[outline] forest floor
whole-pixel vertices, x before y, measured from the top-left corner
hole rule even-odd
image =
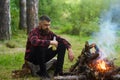
[[[12,39],[9,41],[1,41],[0,44],[0,80],[39,80],[39,78],[34,77],[30,76],[26,76],[23,78],[13,79],[11,76],[13,70],[20,70],[22,66],[22,65],[24,62],[24,57],[26,42],[27,38],[26,34],[22,33],[24,32],[19,32],[21,33],[19,34],[14,35]],[[82,48],[84,48],[85,41],[92,39],[89,37],[81,37],[77,36],[65,35],[59,35],[69,41],[71,43],[75,57],[74,61],[72,62],[69,61],[67,54],[65,55],[64,70],[65,71],[69,70],[70,66],[76,62],[78,56],[80,55]],[[118,65],[120,65],[120,61],[118,60],[116,60],[115,64]],[[117,58],[120,58],[120,56],[118,53]],[[119,48],[117,51],[120,52]]]

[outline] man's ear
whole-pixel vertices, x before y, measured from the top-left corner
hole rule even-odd
[[[41,29],[42,24],[43,23],[39,22],[39,28]]]
[[[39,25],[41,25],[41,21],[40,20]]]

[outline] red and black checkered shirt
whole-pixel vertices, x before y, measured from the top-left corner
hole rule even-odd
[[[70,46],[71,48],[71,45],[68,41],[64,39],[59,36],[58,36],[51,31],[49,31],[49,34],[43,35],[41,30],[38,29],[40,28],[35,28],[29,33],[26,46],[25,56],[25,60],[29,59],[29,53],[32,51],[30,50],[32,46],[36,46],[47,47],[50,45],[50,40],[53,40],[53,37],[56,36],[56,41],[57,39],[58,43],[62,43],[66,45],[64,46],[68,49]]]

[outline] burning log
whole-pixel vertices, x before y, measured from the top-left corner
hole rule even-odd
[[[89,45],[88,41],[87,43],[86,41],[85,46],[82,51],[80,57],[79,55],[78,59],[75,64],[71,66],[70,71],[71,72],[75,72],[73,73],[78,75],[83,74],[88,78],[86,79],[99,80],[114,80],[114,79],[119,77],[117,76],[116,77],[116,73],[118,75],[118,74],[120,70],[119,66],[117,69],[116,66],[115,67],[114,63],[113,61],[116,59],[111,60],[105,59],[101,59],[99,56],[99,48],[95,45],[97,44],[93,44]],[[95,50],[95,53],[91,53],[90,50],[91,48],[95,48],[96,52]],[[120,75],[119,78],[120,80]]]
[[[83,49],[80,56],[79,55],[78,59],[75,64],[71,66],[70,71],[71,72],[76,72],[76,68],[80,69],[81,68],[82,68],[84,64],[86,67],[86,64],[91,62],[91,61],[95,59],[99,56],[98,51],[99,51],[98,47],[94,44],[89,45],[89,44],[87,41],[85,44],[85,48],[83,48]],[[91,47],[92,48],[95,47],[96,51],[94,54],[90,52]],[[78,73],[79,73],[79,72],[77,69]]]
[[[105,73],[104,76],[105,79],[109,79],[110,80],[110,79],[115,80],[114,78],[118,78],[119,76],[119,80],[120,80],[120,74],[118,77],[119,70],[120,72],[120,67],[116,68],[115,68]],[[117,76],[116,77],[116,75],[117,75]]]
[[[120,73],[120,67],[116,67],[114,64],[114,60],[116,59],[110,60],[106,59],[108,58],[101,59],[99,56],[99,49],[96,44],[92,43],[94,44],[89,45],[88,41],[87,43],[86,41],[85,46],[82,50],[80,55],[79,55],[77,60],[75,64],[70,67],[69,74],[67,75],[59,76],[54,79],[57,80],[84,80],[82,79],[87,80],[120,80],[120,76],[119,71]],[[94,48],[95,50],[96,51],[92,52],[89,50],[91,49]],[[76,78],[75,76],[76,74]]]

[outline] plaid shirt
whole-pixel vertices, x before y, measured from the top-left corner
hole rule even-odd
[[[51,31],[49,31],[49,34],[43,35],[41,31],[41,30],[38,29],[40,28],[35,28],[29,33],[26,46],[25,57],[26,60],[29,59],[29,53],[31,52],[30,48],[33,46],[35,46],[48,47],[50,44],[50,40],[53,40],[53,37],[56,36],[56,41],[57,39],[58,43],[63,43],[67,49],[71,47],[71,44],[66,40],[58,36]]]

